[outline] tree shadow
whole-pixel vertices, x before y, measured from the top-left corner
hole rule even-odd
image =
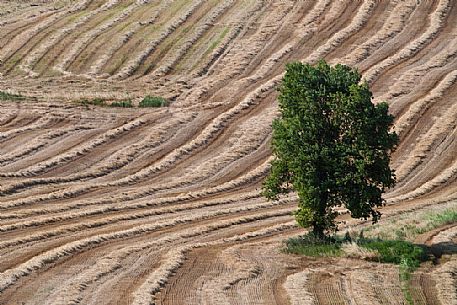
[[[434,262],[438,263],[439,258],[440,260],[443,255],[448,255],[457,254],[457,244],[453,242],[444,242],[440,243],[434,244],[430,246],[426,245],[417,245],[422,247],[429,255],[433,255],[435,258]]]

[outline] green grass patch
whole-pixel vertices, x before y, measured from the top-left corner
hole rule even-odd
[[[407,241],[401,240],[379,240],[363,239],[357,241],[357,244],[367,249],[374,250],[379,253],[379,262],[386,263],[390,263],[399,265],[402,264],[406,264],[412,268],[416,268],[419,267],[421,261],[426,261],[428,258],[424,250],[424,249]]]
[[[429,259],[423,248],[407,241],[401,240],[392,240],[370,239],[362,237],[357,239],[352,239],[349,235],[343,236],[336,236],[320,238],[311,233],[302,236],[286,240],[284,251],[287,253],[292,253],[316,257],[340,256],[344,255],[344,251],[342,247],[345,243],[356,243],[359,247],[374,251],[378,254],[376,260],[381,263],[388,263],[400,265],[405,264],[411,268],[415,268],[419,267],[420,263]]]
[[[144,108],[154,107],[155,108],[168,106],[168,101],[162,97],[152,96],[147,96],[139,103],[139,107]]]
[[[410,261],[408,259],[404,259],[400,262],[399,271],[399,275],[401,287],[402,292],[406,300],[409,305],[414,305],[414,301],[411,293],[411,289],[410,285],[411,275],[417,267],[412,266]]]
[[[6,92],[0,91],[0,100],[24,100],[25,98],[26,97],[17,94],[13,94]]]
[[[127,100],[123,101],[117,101],[113,102],[109,105],[110,107],[125,108],[132,108],[133,106],[132,101],[130,100]]]
[[[320,238],[311,233],[295,238],[291,238],[285,241],[285,245],[284,252],[289,253],[298,254],[307,256],[318,257],[335,257],[340,256],[344,253],[341,249],[342,241],[331,237],[325,238]]]

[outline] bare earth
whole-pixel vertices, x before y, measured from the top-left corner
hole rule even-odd
[[[359,1],[217,0],[101,0],[35,1],[0,1],[0,89],[28,97],[23,101],[0,101],[0,305],[35,304],[159,304],[163,305],[220,304],[407,304],[399,283],[398,267],[350,259],[310,259],[281,253],[281,241],[302,233],[291,215],[297,204],[294,196],[270,203],[260,196],[260,184],[269,170],[271,122],[277,115],[276,90],[286,63],[295,60],[314,62],[323,57],[330,62],[356,66],[372,87],[375,101],[388,100],[402,142],[392,157],[399,184],[385,195],[384,222],[399,216],[457,204],[457,2],[452,0]],[[415,273],[410,285],[415,304],[457,304],[457,260],[445,253],[437,265],[425,265]],[[158,109],[121,109],[80,105],[78,99],[99,97],[112,101],[130,98],[136,103],[147,94],[167,97],[171,106]],[[456,252],[457,226],[449,225],[419,237],[417,241],[447,253]],[[342,215],[343,226],[364,226]]]

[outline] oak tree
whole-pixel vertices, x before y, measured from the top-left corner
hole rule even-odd
[[[388,104],[384,102],[375,105],[372,101],[372,94],[367,83],[361,81],[361,76],[356,70],[344,65],[330,66],[323,59],[315,65],[305,64],[298,62],[288,64],[279,89],[279,99],[280,117],[273,121],[272,149],[274,158],[271,164],[271,172],[264,182],[263,193],[268,199],[278,199],[278,195],[294,191],[298,193],[299,205],[295,215],[297,222],[304,227],[312,226],[314,234],[321,236],[338,228],[334,220],[338,214],[334,208],[344,206],[354,218],[372,218],[373,222],[377,222],[381,215],[377,208],[383,205],[381,194],[395,183],[395,175],[389,165],[391,153],[398,141],[396,133],[391,131],[394,118],[388,112]]]

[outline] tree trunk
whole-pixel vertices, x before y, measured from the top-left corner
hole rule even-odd
[[[325,229],[323,225],[317,222],[314,222],[313,227],[313,235],[319,238],[320,239],[324,239],[325,235],[324,233],[324,229]]]

